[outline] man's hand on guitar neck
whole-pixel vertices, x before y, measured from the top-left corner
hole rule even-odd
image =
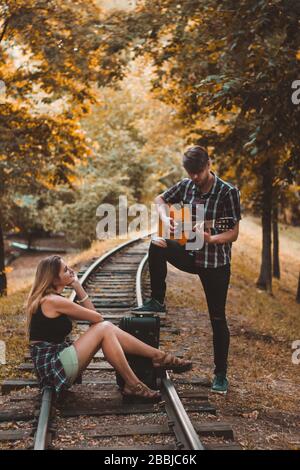
[[[198,231],[199,233],[203,233],[203,238],[205,243],[209,243],[209,244],[213,243],[212,240],[212,236],[210,232],[211,231],[205,231],[204,228],[204,222],[200,222],[196,224],[195,224],[192,229],[194,231]]]
[[[204,231],[203,235],[204,237],[204,243],[208,243],[209,244],[213,243],[212,238],[212,236],[210,232],[208,232]]]
[[[233,229],[231,229],[222,233],[214,235],[211,235],[209,244],[210,243],[219,244],[230,243],[234,242],[237,240],[239,232],[239,223],[236,223],[236,224]]]

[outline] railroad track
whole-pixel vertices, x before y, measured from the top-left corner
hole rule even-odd
[[[44,390],[43,396],[38,400],[32,394],[32,388],[37,387],[37,382],[31,378],[7,380],[2,383],[2,394],[27,387],[26,392],[12,396],[11,403],[18,403],[18,408],[0,411],[0,423],[18,423],[18,429],[0,429],[0,441],[19,442],[27,438],[28,446],[37,450],[50,449],[153,450],[175,450],[234,449],[240,448],[233,442],[233,431],[228,424],[209,420],[203,421],[203,416],[216,415],[216,409],[208,401],[208,395],[205,386],[209,385],[205,379],[194,378],[190,379],[180,375],[177,379],[172,380],[167,372],[160,377],[160,383],[163,401],[155,404],[124,404],[116,386],[114,370],[104,359],[103,354],[99,350],[83,375],[82,382],[72,386],[72,391],[67,391],[63,399],[54,405],[54,398],[50,388]],[[131,307],[141,304],[149,289],[149,281],[147,267],[147,255],[149,239],[146,237],[126,242],[85,266],[79,273],[80,279],[97,309],[105,319],[117,324],[123,316],[130,314]],[[161,317],[161,337],[169,339],[180,332],[169,323],[168,318]],[[25,356],[26,362],[19,367],[21,371],[32,372],[33,367],[28,352]],[[202,436],[217,438],[222,442],[204,445],[201,441]],[[88,322],[78,321],[75,329],[79,332],[88,329]],[[71,291],[66,293],[73,302],[76,294]],[[197,416],[201,416],[201,420],[197,421]],[[30,429],[27,422],[31,422]]]

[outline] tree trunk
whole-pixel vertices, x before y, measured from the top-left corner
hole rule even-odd
[[[3,231],[1,221],[1,212],[0,214],[0,297],[2,296],[6,296],[7,294],[7,281],[5,271],[5,259],[4,242]]]
[[[280,279],[280,271],[279,250],[279,242],[278,221],[278,208],[277,201],[275,201],[273,207],[273,218],[272,216],[273,223],[273,277]]]
[[[30,250],[31,248],[33,236],[31,232],[27,234],[27,246],[28,248],[26,249]]]
[[[265,290],[270,293],[272,293],[272,259],[271,248],[272,242],[271,238],[272,224],[272,172],[270,159],[269,159],[261,165],[262,183],[262,252],[262,256],[260,274],[256,284],[258,288]]]
[[[296,298],[296,302],[300,304],[300,273],[299,271],[298,285]]]

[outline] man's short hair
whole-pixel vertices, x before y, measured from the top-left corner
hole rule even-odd
[[[203,170],[208,163],[209,159],[208,153],[207,153],[206,149],[198,145],[196,145],[191,147],[186,150],[183,156],[183,165],[186,170],[191,173],[197,173]]]

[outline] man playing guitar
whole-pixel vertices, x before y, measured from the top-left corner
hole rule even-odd
[[[211,171],[211,162],[207,152],[204,148],[197,145],[188,149],[183,156],[183,165],[188,174],[189,178],[185,178],[155,198],[159,216],[165,228],[169,229],[170,238],[156,236],[152,238],[149,249],[149,266],[151,286],[151,299],[146,300],[142,306],[134,309],[134,312],[166,312],[164,301],[166,289],[167,261],[180,270],[199,275],[206,297],[213,334],[214,359],[215,367],[212,391],[219,393],[226,394],[228,389],[227,370],[227,362],[230,336],[225,313],[227,293],[230,279],[231,253],[232,242],[237,241],[239,230],[239,222],[241,218],[239,190],[231,184],[224,181]],[[193,230],[200,232],[203,241],[202,246],[196,249],[187,249],[186,239],[183,243],[173,238],[176,230],[176,222],[170,213],[170,204],[189,205],[192,209]],[[202,212],[204,216],[204,227],[194,218],[195,208],[202,204]]]

